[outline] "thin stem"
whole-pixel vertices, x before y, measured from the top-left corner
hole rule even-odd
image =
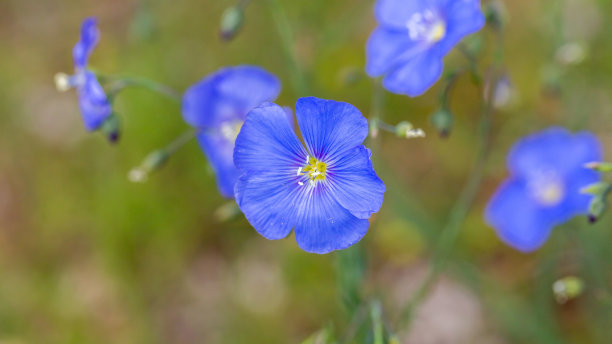
[[[376,126],[381,129],[391,133],[396,133],[396,127],[392,125],[382,121],[381,119],[377,118],[378,119],[373,119],[370,121],[376,121]]]
[[[343,344],[348,343],[352,343],[358,331],[361,327],[367,318],[368,310],[366,304],[361,304],[354,313],[352,318],[347,328],[343,337],[339,342],[339,343]]]
[[[373,333],[373,344],[383,344],[384,340],[384,335],[382,317],[382,307],[379,301],[373,301],[371,307],[370,313],[372,321]]]
[[[455,71],[454,71],[447,76],[447,81],[445,86],[440,96],[440,100],[443,108],[448,110],[450,98],[450,94],[462,74],[463,75],[466,71],[466,69],[460,69]]]
[[[370,119],[371,129],[371,134],[372,138],[376,138],[378,134],[378,129],[380,124],[384,122],[381,121],[385,99],[385,95],[381,80],[381,78],[373,79],[373,87],[371,105],[371,115]],[[380,128],[385,129],[384,123]]]
[[[196,129],[189,129],[181,134],[172,141],[165,147],[161,150],[169,155],[173,154],[187,143],[192,140],[195,136],[201,132],[200,130]]]
[[[480,139],[476,159],[469,178],[451,211],[448,220],[441,233],[440,238],[436,245],[432,265],[425,279],[421,284],[413,296],[404,307],[398,320],[398,328],[405,324],[409,324],[412,319],[414,311],[427,295],[428,292],[437,279],[438,275],[444,268],[451,252],[453,246],[460,232],[461,226],[473,203],[484,175],[484,170],[489,151],[490,131],[490,117],[492,110],[491,103],[487,102],[482,106],[480,124]]]
[[[141,87],[165,96],[180,103],[182,99],[182,94],[178,91],[168,86],[148,79],[136,77],[127,77],[115,76],[97,75],[103,81],[112,81],[113,83],[110,88],[109,93],[109,97],[115,97],[119,92],[128,87]]]
[[[292,30],[288,20],[279,0],[267,0],[268,5],[272,14],[273,19],[275,23],[277,31],[281,39],[284,53],[288,64],[291,70],[290,76],[293,85],[299,96],[304,96],[308,95],[308,89],[303,72],[298,62],[293,43],[294,39]]]

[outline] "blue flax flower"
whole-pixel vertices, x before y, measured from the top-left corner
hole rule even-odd
[[[324,253],[349,247],[359,241],[367,232],[369,225],[368,218],[380,209],[386,188],[373,169],[370,150],[361,144],[368,134],[368,122],[354,106],[346,103],[309,97],[298,99],[296,106],[297,121],[307,148],[303,146],[287,121],[283,109],[274,104],[266,104],[251,111],[237,138],[234,153],[234,161],[241,174],[235,188],[236,201],[250,223],[264,238],[279,239],[286,237],[294,227],[297,244],[305,251],[316,253]]]
[[[221,69],[203,79],[188,89],[183,96],[182,107],[182,114],[185,121],[199,130],[197,137],[198,142],[207,157],[216,176],[219,190],[224,197],[232,198],[234,194],[234,185],[238,179],[239,173],[235,167],[233,159],[234,143],[247,114],[253,108],[265,102],[274,101],[280,92],[281,88],[280,82],[275,76],[259,67],[251,66],[239,66]]]
[[[366,49],[367,64],[366,71],[372,78],[384,75],[383,86],[389,91],[414,97],[422,94],[440,78],[443,68],[443,58],[462,38],[479,30],[483,27],[485,20],[480,8],[480,0],[378,0],[375,6],[375,14],[379,25],[370,36]]]
[[[87,69],[88,60],[93,50],[98,43],[100,34],[97,25],[97,18],[89,17],[83,21],[80,34],[80,39],[74,47],[73,52],[74,67],[75,73],[70,76],[63,74],[57,74],[56,79],[57,86],[61,90],[66,90],[73,87],[77,90],[80,108],[85,127],[90,131],[98,129],[102,124],[111,114],[112,108],[102,87],[93,73]]]
[[[507,161],[511,176],[502,184],[490,201],[485,212],[486,221],[492,226],[503,241],[518,250],[528,252],[536,250],[547,240],[554,226],[565,222],[577,215],[587,213],[591,196],[580,193],[580,189],[588,185],[599,181],[600,177],[598,173],[584,167],[585,162],[601,161],[602,155],[600,145],[595,136],[585,132],[573,135],[563,128],[551,128],[522,139],[514,146],[509,155]]]

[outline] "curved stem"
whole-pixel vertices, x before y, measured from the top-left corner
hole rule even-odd
[[[433,263],[426,277],[412,297],[404,307],[401,312],[396,329],[405,324],[409,325],[412,319],[414,311],[427,295],[432,286],[435,282],[439,274],[444,268],[450,254],[453,246],[460,232],[461,226],[473,203],[484,175],[484,170],[489,150],[490,117],[492,110],[491,104],[487,102],[482,106],[480,124],[480,137],[477,156],[469,178],[460,194],[451,211],[448,220],[441,233],[434,252]]]
[[[294,39],[292,30],[288,20],[279,0],[267,0],[268,5],[272,14],[276,27],[278,33],[281,39],[284,53],[288,64],[291,69],[291,81],[299,96],[304,96],[308,95],[308,89],[303,72],[298,62],[293,43]]]
[[[182,94],[178,91],[168,86],[148,79],[136,77],[106,76],[104,75],[98,75],[99,78],[104,81],[112,81],[113,83],[110,88],[109,93],[109,97],[115,97],[119,92],[128,87],[141,87],[165,96],[168,98],[180,103],[182,100]]]

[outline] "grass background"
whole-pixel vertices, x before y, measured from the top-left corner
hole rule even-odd
[[[121,93],[115,107],[122,120],[123,137],[118,145],[110,147],[101,135],[84,133],[74,92],[58,93],[53,86],[54,73],[71,71],[71,53],[83,17],[98,15],[102,38],[90,64],[101,73],[147,77],[182,90],[223,65],[258,64],[279,76],[284,85],[278,104],[293,106],[297,96],[266,1],[253,1],[247,8],[244,29],[230,44],[219,40],[218,25],[222,11],[233,3],[225,0],[123,1],[0,0],[0,258],[0,343],[297,343],[326,325],[343,335],[352,317],[341,304],[335,253],[322,256],[300,252],[293,238],[277,241],[263,240],[241,216],[224,222],[214,215],[226,201],[217,193],[214,177],[195,140],[175,154],[168,165],[144,184],[131,184],[125,176],[151,150],[162,147],[186,129],[178,104],[145,90],[131,89]],[[482,210],[497,185],[506,176],[504,156],[514,141],[524,135],[555,124],[596,133],[606,148],[611,146],[612,84],[612,3],[606,0],[506,1],[507,19],[504,36],[504,66],[518,94],[513,104],[494,113],[492,151],[475,205],[468,215],[444,276],[433,292],[443,301],[427,301],[411,333],[402,333],[402,341],[427,344],[430,339],[415,339],[415,333],[450,333],[441,343],[608,343],[612,314],[610,288],[610,215],[592,227],[581,217],[555,230],[549,242],[535,254],[523,255],[503,245],[482,219]],[[481,92],[464,76],[451,96],[456,125],[449,139],[439,139],[427,118],[437,109],[441,82],[421,98],[387,95],[383,115],[389,123],[409,120],[429,133],[427,139],[403,140],[383,133],[375,142],[377,171],[388,187],[384,205],[360,246],[367,256],[363,291],[382,300],[386,318],[392,318],[428,263],[438,234],[469,173],[475,154]],[[313,96],[350,102],[369,116],[373,83],[361,74],[365,62],[364,45],[375,24],[370,0],[281,1],[296,37],[295,47]],[[551,283],[567,274],[584,278],[587,287],[583,296],[562,306],[555,303]],[[576,41],[587,46],[588,56],[580,65],[562,66],[555,62],[555,51],[565,43]],[[490,62],[494,37],[487,31],[480,33],[485,49],[479,66],[484,69]],[[446,58],[447,71],[465,64],[463,57],[455,51]]]

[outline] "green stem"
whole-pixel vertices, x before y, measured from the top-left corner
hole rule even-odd
[[[183,146],[194,138],[201,131],[197,129],[191,129],[184,132],[177,137],[161,150],[169,155],[173,154]]]
[[[398,322],[397,328],[401,328],[404,324],[409,325],[412,319],[414,311],[424,299],[435,282],[439,274],[444,268],[449,257],[454,244],[461,230],[461,226],[471,207],[475,199],[483,177],[489,150],[490,133],[490,117],[492,110],[491,104],[487,102],[482,106],[480,124],[480,139],[476,159],[471,171],[470,176],[451,211],[446,224],[441,232],[439,240],[436,245],[432,265],[428,272],[426,277],[412,297],[404,307],[401,312]]]
[[[373,301],[371,307],[370,313],[372,321],[373,333],[373,344],[384,344],[383,324],[382,319],[382,307],[379,301]]]
[[[385,126],[382,121],[382,116],[384,105],[385,99],[385,95],[384,90],[382,86],[382,82],[380,78],[376,79],[373,79],[373,86],[370,115],[371,134],[372,138],[376,138],[378,134],[378,129],[381,128],[386,131]],[[394,127],[393,130],[394,133]]]
[[[113,81],[109,91],[109,97],[114,98],[119,92],[128,87],[141,87],[165,96],[177,102],[182,102],[182,95],[179,91],[167,86],[148,79],[135,77],[108,76],[102,75],[97,76],[103,81]]]
[[[396,133],[396,127],[383,121],[378,118],[376,119],[372,119],[370,122],[378,128],[391,133]],[[372,123],[375,122],[377,123]]]
[[[293,43],[294,39],[292,30],[288,20],[279,0],[267,0],[268,5],[272,14],[273,19],[275,23],[277,31],[281,39],[284,53],[288,64],[291,70],[291,81],[299,96],[306,96],[309,94],[307,85],[305,81],[304,75],[297,58]]]
[[[361,304],[355,311],[342,339],[338,342],[342,344],[352,343],[359,330],[367,318],[368,309],[365,304]]]

